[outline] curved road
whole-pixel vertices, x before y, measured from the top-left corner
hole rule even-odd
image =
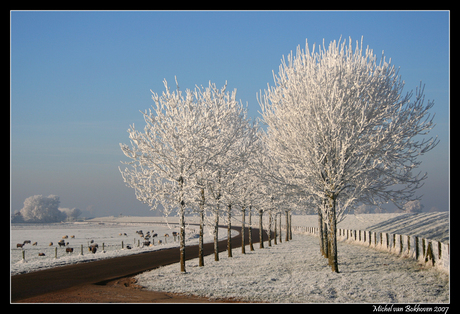
[[[76,286],[88,284],[102,284],[120,278],[133,276],[146,271],[166,265],[179,262],[179,248],[167,249],[113,258],[84,263],[75,264],[38,271],[25,274],[11,276],[11,302],[16,302],[23,299]],[[192,259],[198,257],[198,245],[186,246],[186,260]],[[232,238],[232,249],[241,247],[241,227],[233,227],[231,228],[238,231],[239,235]],[[207,255],[214,253],[214,243],[206,243],[204,246],[204,254]],[[252,233],[253,243],[259,243],[259,229],[252,228]],[[219,241],[219,252],[227,251],[227,239]],[[246,227],[245,234],[245,243],[248,243],[248,230]],[[264,232],[264,241],[267,241],[267,236]],[[224,228],[227,226],[220,226]]]

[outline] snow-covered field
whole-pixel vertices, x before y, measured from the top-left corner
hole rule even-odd
[[[292,241],[253,251],[243,255],[236,249],[233,257],[229,258],[223,253],[219,262],[215,262],[212,256],[205,257],[205,267],[198,267],[198,259],[187,262],[187,274],[182,274],[177,271],[177,265],[170,265],[137,275],[138,283],[150,290],[182,293],[214,298],[236,298],[250,301],[312,303],[416,303],[438,303],[449,302],[449,279],[447,275],[432,268],[424,268],[412,259],[407,259],[355,245],[339,242],[338,247],[340,273],[332,273],[325,259],[319,253],[318,239],[312,236],[295,234]]]
[[[180,246],[178,240],[174,243],[173,231],[178,231],[177,225],[173,224],[166,225],[164,219],[160,217],[102,217],[83,222],[67,223],[32,223],[12,224],[10,232],[10,267],[11,275],[75,263],[115,257]],[[198,227],[194,225],[188,225],[186,229],[186,245],[193,245],[198,243]],[[154,246],[143,246],[144,239],[137,234],[137,230],[143,230],[145,235],[149,230],[151,234],[157,233]],[[24,245],[25,261],[21,260],[23,249],[17,248],[17,243],[22,243],[26,240],[30,240],[31,244]],[[95,254],[88,251],[88,246],[92,240],[99,245]],[[64,247],[59,247],[58,242],[65,235],[69,237],[64,240],[70,244]],[[219,229],[219,239],[226,239],[227,229]],[[213,242],[213,236],[206,232],[204,242]],[[66,247],[74,248],[73,253],[66,253]],[[168,219],[168,223],[174,223],[176,219]],[[55,247],[59,258],[55,258]],[[38,253],[45,253],[45,256],[38,256]],[[232,230],[232,235],[236,235],[237,231]],[[81,245],[83,245],[83,255],[81,255]],[[37,242],[37,246],[32,246],[33,242]],[[162,240],[162,244],[158,244],[158,240]],[[168,239],[163,235],[169,234]],[[127,249],[128,244],[132,249]],[[104,242],[104,250],[101,248]],[[49,246],[50,241],[53,245]]]

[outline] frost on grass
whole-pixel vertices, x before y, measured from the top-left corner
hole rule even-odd
[[[150,290],[190,294],[213,298],[236,298],[249,301],[261,301],[283,303],[398,303],[449,302],[449,291],[448,276],[433,269],[423,267],[412,260],[397,257],[370,249],[348,244],[339,243],[341,273],[332,273],[319,252],[317,238],[297,234],[292,241],[252,252],[245,255],[236,254],[231,258],[222,256],[220,262],[214,262],[212,255],[205,258],[205,267],[198,267],[198,260],[190,260],[187,274],[178,274],[176,265],[169,265],[137,276],[139,284]]]

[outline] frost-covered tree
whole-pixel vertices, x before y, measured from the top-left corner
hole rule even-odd
[[[268,126],[263,138],[270,152],[290,173],[289,177],[290,183],[297,185],[318,207],[327,225],[330,244],[329,261],[333,271],[338,272],[337,259],[336,226],[338,220],[345,215],[348,209],[357,202],[373,205],[392,202],[400,207],[409,200],[414,199],[414,193],[422,184],[427,175],[414,172],[420,164],[418,157],[432,149],[438,141],[432,138],[423,138],[434,126],[429,111],[433,105],[432,100],[425,104],[422,86],[414,92],[403,93],[404,83],[398,74],[398,70],[383,58],[379,62],[371,49],[363,49],[362,42],[353,49],[351,38],[349,42],[334,41],[315,52],[315,45],[310,53],[307,42],[305,50],[298,47],[295,57],[291,51],[287,63],[283,57],[278,75],[274,75],[275,86],[269,88],[259,99],[264,121]]]
[[[54,195],[50,195],[46,197],[39,195],[35,195],[25,199],[23,208],[19,212],[24,222],[39,223],[44,223],[59,222],[65,220],[67,216],[66,213],[59,210],[60,199],[59,196]]]
[[[80,209],[76,208],[59,208],[59,210],[64,213],[65,213],[66,217],[66,221],[76,221],[81,214],[82,213]]]
[[[132,161],[124,163],[130,166],[120,171],[125,182],[128,186],[134,188],[137,199],[151,206],[153,211],[161,203],[165,216],[178,211],[180,219],[180,257],[181,271],[185,273],[185,217],[186,207],[191,208],[196,201],[196,191],[203,187],[202,178],[202,171],[220,156],[225,154],[234,142],[232,134],[237,129],[238,121],[242,119],[242,109],[240,103],[235,100],[236,92],[228,93],[225,86],[218,90],[214,84],[209,83],[209,88],[197,87],[192,91],[187,89],[184,96],[176,81],[177,88],[176,92],[171,92],[165,79],[164,83],[166,91],[160,96],[152,91],[154,104],[149,111],[142,112],[146,125],[143,132],[137,130],[133,124],[128,130],[131,146],[120,144],[122,151]],[[222,136],[223,130],[229,133],[229,136]]]
[[[420,200],[414,200],[412,201],[408,201],[406,204],[405,203],[403,208],[406,213],[422,213],[422,211],[424,207],[425,206],[421,204]]]

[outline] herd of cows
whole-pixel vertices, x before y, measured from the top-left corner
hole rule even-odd
[[[143,239],[142,246],[153,246],[155,243],[155,239],[159,235],[153,231],[147,231],[145,235],[141,229],[135,232]],[[66,249],[66,253],[73,253],[74,249],[71,247],[66,247],[70,244],[65,240],[70,238],[68,235],[64,235],[57,243],[59,247],[63,246],[67,248]],[[97,252],[98,247],[99,247],[97,243],[94,243],[94,239],[88,242],[88,251],[92,252],[93,254]],[[17,248],[24,249],[25,244],[32,244],[32,246],[37,246],[37,242],[32,243],[31,240],[26,240],[22,243],[17,243]],[[172,233],[175,242],[178,233],[174,231]],[[169,238],[169,233],[164,234],[165,243],[167,243],[167,238]],[[45,253],[39,251],[38,256],[45,256]],[[119,236],[127,236],[127,233],[119,233]],[[161,244],[164,242],[158,238],[157,244]],[[126,247],[127,249],[131,249],[133,247],[127,244]],[[71,240],[75,238],[75,234],[70,236]],[[52,246],[55,244],[51,241],[48,246]]]

